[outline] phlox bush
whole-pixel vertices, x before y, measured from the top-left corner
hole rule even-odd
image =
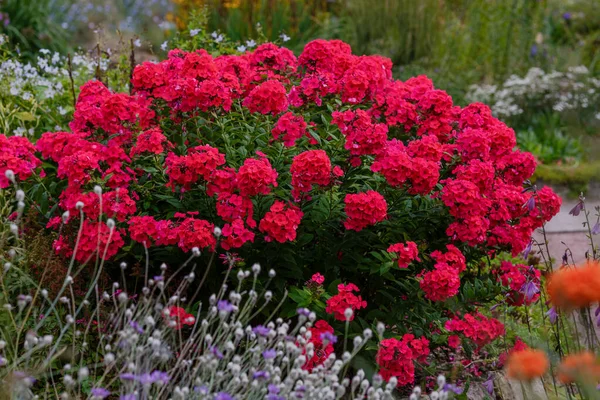
[[[561,199],[550,190],[523,186],[536,167],[533,155],[517,150],[514,131],[492,116],[489,107],[476,102],[463,108],[454,105],[450,96],[422,75],[403,82],[392,79],[392,61],[380,56],[353,56],[350,46],[340,41],[315,40],[297,57],[287,49],[267,43],[241,55],[212,55],[203,50],[188,52],[172,50],[165,61],[139,64],[132,73],[132,94],[114,93],[97,81],[87,82],[81,90],[69,132],[46,132],[34,145],[44,169],[13,143],[0,156],[0,173],[11,167],[35,199],[48,192],[39,204],[50,219],[49,228],[57,231],[58,250],[68,253],[77,238],[61,228],[59,212],[68,212],[67,225],[77,226],[84,215],[84,240],[105,242],[106,216],[116,219],[112,243],[103,255],[84,245],[78,249],[77,259],[81,261],[98,256],[116,260],[143,260],[146,246],[153,260],[175,262],[197,247],[207,260],[215,256],[272,266],[279,272],[272,283],[276,296],[289,289],[290,299],[283,307],[283,314],[294,315],[297,307],[312,307],[336,329],[342,329],[344,319],[352,319],[350,332],[358,332],[382,320],[399,339],[411,335],[422,344],[448,332],[439,321],[456,321],[499,295],[508,281],[479,264],[503,252],[519,253],[528,246],[532,232],[558,212]],[[409,383],[414,379],[412,361],[428,353],[421,349],[401,360],[391,358],[381,349],[379,358],[390,375],[406,371],[399,381]],[[316,272],[324,276],[324,283],[305,285]],[[413,346],[409,338],[385,346]],[[217,283],[225,269],[206,275]],[[346,306],[355,309],[350,318],[344,315]],[[494,338],[501,329],[494,324]],[[411,363],[406,368],[393,362]],[[484,340],[472,338],[478,346]]]

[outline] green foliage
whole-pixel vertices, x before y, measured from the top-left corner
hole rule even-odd
[[[375,7],[372,1],[366,0],[348,0],[340,12],[340,26],[337,35],[352,46],[355,53],[360,54],[381,54],[391,58],[395,65],[403,65],[422,59],[431,59],[433,49],[440,43],[441,37],[444,33],[439,24],[443,27],[449,8],[446,2],[434,0],[415,1],[409,0],[381,1]]]
[[[570,194],[576,197],[582,192],[586,192],[589,182],[596,181],[600,173],[600,162],[595,161],[593,162],[576,164],[574,165],[548,165],[542,164],[538,166],[534,175],[533,179],[553,184],[566,185],[570,190]]]
[[[9,20],[8,24],[0,24],[0,33],[6,34],[15,47],[23,55],[28,58],[34,57],[40,49],[48,49],[54,51],[64,52],[71,47],[67,32],[61,27],[59,23],[48,17],[54,10],[56,1],[50,0],[22,1],[24,0],[5,0],[0,3],[0,13],[4,13],[8,16]]]
[[[322,36],[328,25],[335,22],[329,19],[336,5],[324,0],[277,0],[227,1],[217,0],[208,0],[204,2],[208,11],[206,28],[209,32],[220,31],[224,33],[234,41],[243,42],[251,38],[263,36],[268,41],[277,41],[284,32],[291,39],[285,46],[300,51],[304,44],[311,40]]]
[[[542,116],[534,119],[531,126],[527,130],[517,132],[517,139],[519,147],[523,150],[533,153],[540,162],[544,164],[564,163],[571,164],[582,159],[583,151],[580,140],[564,134],[564,128],[560,123],[558,116],[552,116],[546,117]]]

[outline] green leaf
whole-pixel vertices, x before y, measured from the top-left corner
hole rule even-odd
[[[28,112],[24,111],[23,111],[15,114],[15,117],[22,121],[31,122],[36,120],[35,116]]]

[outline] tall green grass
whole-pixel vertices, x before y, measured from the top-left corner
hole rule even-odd
[[[331,22],[331,14],[337,5],[327,0],[243,0],[226,2],[222,0],[206,0],[205,5],[208,10],[208,30],[222,32],[235,41],[242,41],[262,34],[270,41],[277,40],[283,32],[291,38],[286,46],[299,51],[306,42],[321,36]]]

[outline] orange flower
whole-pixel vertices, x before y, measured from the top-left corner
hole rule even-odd
[[[576,268],[566,268],[558,271],[552,274],[549,280],[547,288],[551,301],[556,307],[568,310],[585,307],[589,306],[592,303],[600,301],[600,265],[596,262],[589,262],[583,266]]]
[[[540,377],[545,373],[549,366],[549,361],[546,355],[543,351],[530,349],[525,349],[527,350],[515,351],[509,356],[507,364],[507,373],[509,378],[525,381],[534,379]]]
[[[558,370],[558,379],[562,382],[566,384],[572,383],[576,381],[582,381],[588,383],[597,383],[600,379],[600,365],[594,354],[586,351],[584,352],[569,355],[563,358]]]

